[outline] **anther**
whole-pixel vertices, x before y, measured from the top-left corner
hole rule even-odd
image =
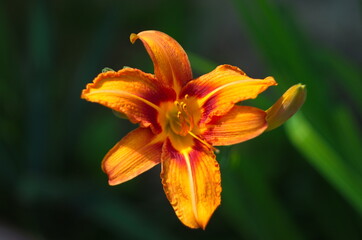
[[[190,131],[188,131],[188,135],[189,134],[196,139],[206,146],[208,148],[211,150],[213,150],[215,153],[219,153],[219,150],[214,147],[203,139],[202,139],[192,132]]]
[[[186,111],[187,105],[185,103],[182,105],[182,109],[185,111]]]

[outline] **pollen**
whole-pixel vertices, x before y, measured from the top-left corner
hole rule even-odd
[[[187,104],[183,101],[174,101],[174,106],[170,109],[168,114],[167,114],[169,122],[170,130],[171,128],[172,132],[178,135],[185,136],[194,128],[194,123],[192,114],[190,114],[187,108]]]

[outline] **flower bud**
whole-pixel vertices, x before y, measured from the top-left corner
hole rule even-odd
[[[277,102],[266,111],[267,115],[266,119],[268,123],[268,127],[266,131],[269,131],[278,127],[288,120],[291,117],[300,109],[304,102],[306,98],[306,90],[305,85],[300,84],[296,84],[288,89]]]

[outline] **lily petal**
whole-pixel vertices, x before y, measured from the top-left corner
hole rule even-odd
[[[195,146],[187,151],[179,152],[173,148],[169,140],[166,141],[163,147],[162,158],[162,168],[161,177],[165,192],[176,214],[182,223],[191,228],[205,228],[211,216],[215,210],[220,204],[221,182],[219,166],[216,160],[213,152],[207,149],[201,143],[195,142]]]
[[[129,118],[131,122],[136,123],[140,122],[142,127],[146,127],[150,126],[155,133],[159,133],[161,131],[161,127],[157,121],[157,115],[160,109],[158,105],[162,101],[173,101],[175,98],[175,93],[173,90],[159,84],[157,82],[152,74],[147,74],[137,69],[129,68],[125,68],[117,72],[110,71],[99,74],[83,91],[81,97],[89,101],[99,103],[119,112],[124,113]]]
[[[220,116],[225,114],[233,107],[235,103],[248,99],[252,99],[256,98],[258,94],[266,90],[270,86],[277,84],[273,77],[268,77],[263,80],[261,79],[253,79],[247,76],[243,71],[236,67],[228,65],[220,65],[213,71],[189,82],[182,90],[180,96],[182,97],[186,95],[197,98],[199,105],[202,109],[202,115],[199,123],[206,123],[210,121],[213,116]]]
[[[203,137],[214,146],[229,145],[239,143],[253,138],[259,135],[264,132],[267,127],[266,117],[266,113],[262,110],[254,107],[244,106],[237,106],[235,105],[227,114],[221,117],[214,117],[206,126],[207,130],[202,133]]]
[[[164,139],[160,135],[156,135],[148,128],[139,128],[132,131],[113,147],[104,158],[102,162],[102,169],[108,176],[110,185],[116,185],[122,183],[131,179],[148,170],[159,163],[161,158],[161,152]]]
[[[143,43],[153,62],[155,75],[158,81],[159,81],[171,88],[175,89],[176,93],[180,91],[182,86],[192,79],[192,72],[190,64],[187,55],[184,50],[179,44],[178,42],[166,34],[158,31],[144,31],[137,34],[131,34],[130,39],[133,44],[139,38]]]

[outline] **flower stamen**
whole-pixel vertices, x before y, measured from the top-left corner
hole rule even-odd
[[[194,128],[194,122],[192,114],[190,114],[187,108],[187,104],[185,102],[181,101],[174,101],[174,108],[173,110],[169,110],[170,112],[169,118],[170,124],[172,131],[178,135],[185,136],[189,133],[187,132],[190,131]]]
[[[216,153],[219,153],[219,150],[214,147],[208,143],[204,140],[199,137],[192,132],[190,131],[187,133],[199,141],[207,147],[212,150]]]

